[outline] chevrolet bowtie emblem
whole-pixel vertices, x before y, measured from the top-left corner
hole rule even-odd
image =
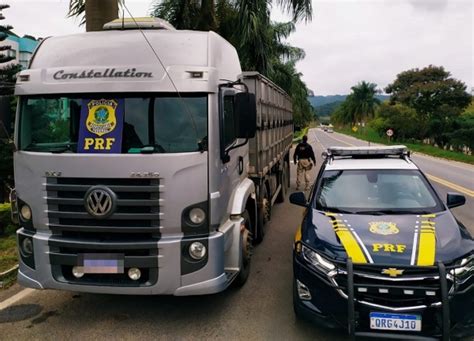
[[[389,268],[387,269],[383,269],[381,274],[388,275],[391,277],[396,277],[403,274],[404,270],[399,270],[395,268]]]

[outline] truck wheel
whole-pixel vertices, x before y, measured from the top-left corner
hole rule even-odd
[[[247,210],[245,210],[242,216],[244,219],[241,226],[241,236],[242,240],[241,255],[242,262],[240,271],[236,278],[234,282],[237,287],[240,287],[244,285],[248,278],[250,273],[250,268],[252,252],[252,233],[251,235],[252,225],[250,216]]]
[[[260,188],[260,193],[259,200],[262,202],[258,206],[257,221],[257,227],[254,241],[256,245],[262,242],[266,231],[266,223],[270,220],[271,214],[271,201],[269,193],[267,187],[264,183]]]
[[[280,179],[279,183],[281,184],[281,188],[279,192],[277,197],[276,202],[280,203],[284,203],[287,191],[288,180],[288,173],[287,164],[285,161],[282,171],[280,175]]]

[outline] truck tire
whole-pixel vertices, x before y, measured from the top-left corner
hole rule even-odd
[[[279,185],[280,183],[281,187],[276,199],[277,204],[278,203],[283,203],[285,200],[288,187],[288,180],[289,176],[288,171],[288,165],[285,161],[283,168],[280,174]]]
[[[261,184],[259,192],[260,193],[259,198],[259,203],[257,206],[257,227],[255,236],[254,241],[255,244],[258,244],[262,242],[265,235],[266,229],[266,223],[270,220],[271,212],[271,198],[267,187],[265,184]]]
[[[235,279],[233,284],[238,287],[240,287],[244,285],[249,277],[252,252],[252,233],[251,235],[252,227],[252,223],[247,209],[242,215],[244,219],[243,223],[246,227],[241,232],[242,241],[241,254],[242,263],[241,268],[239,273]]]

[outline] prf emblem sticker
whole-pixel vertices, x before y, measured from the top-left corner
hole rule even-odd
[[[116,111],[118,103],[116,100],[107,100],[104,99],[100,100],[92,100],[87,104],[88,110],[88,114],[86,122],[87,130],[95,135],[100,136],[107,134],[113,131],[116,126]]]
[[[82,99],[81,117],[78,148],[78,152],[83,153],[121,153],[124,103],[123,99]]]
[[[369,225],[369,229],[371,233],[382,235],[387,235],[398,234],[399,230],[394,222],[370,222]]]

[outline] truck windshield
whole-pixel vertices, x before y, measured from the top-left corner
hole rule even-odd
[[[419,171],[415,170],[331,170],[324,173],[320,187],[316,195],[316,208],[320,210],[362,214],[397,214],[432,213],[442,211],[442,205],[434,192]]]
[[[115,94],[81,94],[79,95],[37,96],[22,97],[20,108],[20,121],[19,142],[20,150],[42,152],[85,152],[78,147],[80,138],[85,134],[105,141],[107,134],[113,131],[116,126],[114,138],[121,142],[115,152],[122,153],[173,153],[194,152],[202,149],[203,143],[207,138],[208,116],[208,103],[206,94],[183,94],[179,97],[171,95],[159,95],[153,94],[124,96]],[[101,103],[113,103],[111,113],[96,106],[94,119],[90,119],[92,102]],[[95,143],[91,137],[91,144]]]

